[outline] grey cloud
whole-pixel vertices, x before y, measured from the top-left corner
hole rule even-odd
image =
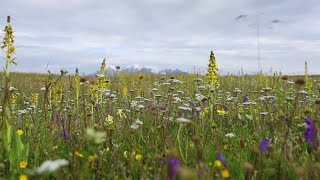
[[[4,28],[6,15],[10,14],[13,20],[12,24],[16,32],[17,56],[21,63],[15,70],[30,71],[43,71],[50,59],[51,68],[57,70],[61,67],[65,67],[72,71],[77,66],[84,72],[90,73],[97,70],[103,57],[107,57],[109,64],[125,66],[137,64],[157,69],[168,68],[180,68],[184,70],[191,70],[195,67],[205,69],[211,49],[215,52],[220,68],[225,71],[237,72],[241,67],[250,72],[257,70],[257,53],[256,14],[262,12],[259,19],[260,29],[261,62],[267,72],[271,66],[275,70],[281,70],[287,73],[303,72],[304,60],[309,61],[311,73],[319,73],[320,61],[319,17],[320,5],[316,0],[303,1],[297,0],[263,0],[223,1],[201,0],[197,1],[189,0],[139,0],[135,1],[123,0],[114,1],[108,0],[71,0],[67,1],[57,0],[44,1],[40,0],[12,0],[1,3],[0,12],[0,25]],[[237,21],[233,19],[241,14],[248,14],[247,18]],[[279,19],[281,23],[271,24],[273,19]]]

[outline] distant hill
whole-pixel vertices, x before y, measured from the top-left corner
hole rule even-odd
[[[120,68],[118,71],[118,73],[123,72],[127,74],[138,74],[142,73],[147,74],[162,74],[166,73],[168,75],[175,75],[184,74],[188,74],[188,73],[178,69],[167,69],[161,70],[158,72],[157,73],[154,69],[147,67],[142,67],[138,65],[134,65],[132,66],[127,67],[123,68]],[[106,71],[108,75],[109,76],[113,76],[117,71],[116,66],[110,65],[108,67],[107,65]],[[98,71],[92,74],[90,75],[94,75],[98,73]]]

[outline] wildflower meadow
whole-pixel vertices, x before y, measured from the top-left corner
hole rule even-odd
[[[1,47],[6,64],[1,75],[0,162],[0,175],[1,179],[127,179],[280,179],[320,179],[320,140],[319,136],[320,80],[318,76],[308,75],[308,64],[302,65],[305,72],[305,76],[286,76],[277,71],[267,74],[263,72],[253,75],[246,75],[243,71],[238,75],[219,76],[218,65],[220,60],[215,58],[214,51],[209,53],[207,74],[194,73],[172,76],[165,74],[156,75],[144,74],[128,74],[118,71],[122,67],[117,67],[113,74],[107,74],[105,70],[108,64],[108,59],[101,59],[101,68],[95,76],[81,76],[81,69],[74,68],[72,72],[62,69],[60,74],[47,74],[13,73],[9,71],[12,66],[19,66],[15,58],[20,56],[16,50],[14,31],[9,16],[3,32],[3,39]]]

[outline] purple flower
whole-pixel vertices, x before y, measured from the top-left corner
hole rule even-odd
[[[291,121],[289,117],[286,117],[285,120],[286,123],[290,123],[290,121]]]
[[[228,106],[222,104],[221,106],[220,104],[221,108],[225,111],[228,111],[229,110]]]
[[[226,161],[225,158],[221,153],[217,153],[217,159],[221,161],[224,165],[226,165]]]
[[[71,138],[67,129],[65,127],[62,131],[61,135],[64,140],[69,141],[71,140]]]
[[[312,144],[314,142],[315,134],[312,120],[310,119],[312,118],[306,118],[305,121],[306,125],[307,125],[305,133],[305,138],[307,142]]]
[[[182,165],[181,161],[177,159],[172,157],[168,157],[167,160],[167,161],[169,168],[169,176],[170,180],[173,180],[177,174],[177,171]]]
[[[265,138],[261,141],[260,146],[260,151],[265,152],[267,152],[269,147],[269,143],[270,143],[269,139]]]
[[[247,102],[249,99],[248,95],[247,93],[244,97],[243,95],[243,103]]]

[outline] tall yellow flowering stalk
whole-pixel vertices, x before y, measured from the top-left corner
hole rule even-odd
[[[78,111],[79,106],[79,102],[80,86],[80,77],[78,68],[76,68],[76,70],[74,78],[75,87],[76,99],[76,107]]]
[[[10,23],[10,16],[8,16],[7,19],[7,23],[8,23],[4,30],[4,35],[5,33],[3,40],[3,44],[1,47],[1,48],[4,52],[6,56],[6,65],[4,70],[5,72],[5,86],[4,90],[3,109],[2,113],[3,119],[3,121],[1,123],[1,127],[3,126],[3,122],[5,121],[9,121],[10,117],[10,89],[11,81],[9,76],[10,74],[10,64],[17,64],[14,57],[13,56],[15,53],[14,38],[13,31],[12,27]]]
[[[93,89],[96,90],[106,90],[107,88],[107,82],[106,65],[106,59],[104,59],[101,65],[99,73],[96,76],[96,81],[94,85],[93,84]],[[95,100],[102,100],[102,95],[97,91],[93,91],[93,94],[92,94]]]
[[[216,86],[218,85],[218,76],[219,78],[218,69],[218,65],[217,65],[215,57],[213,51],[211,51],[209,62],[208,68],[208,72],[206,76],[206,78],[209,82],[211,85]]]
[[[312,82],[309,81],[309,75],[308,64],[306,60],[305,62],[305,84],[306,86],[309,90],[312,89]]]
[[[0,152],[0,162],[6,162],[5,166],[11,167],[9,168],[5,167],[4,169],[9,169],[11,174],[14,170],[19,168],[18,163],[28,158],[29,146],[28,144],[23,144],[20,138],[21,132],[14,131],[10,121],[10,105],[11,101],[10,96],[11,96],[10,91],[10,86],[11,82],[10,77],[10,64],[17,64],[13,56],[15,53],[14,38],[13,31],[12,27],[10,23],[10,15],[7,18],[7,25],[4,30],[4,36],[1,48],[4,52],[6,56],[6,65],[4,70],[5,74],[5,80],[4,97],[2,105],[3,109],[2,114],[2,120],[0,123],[0,136],[1,142],[0,147],[1,145]]]

